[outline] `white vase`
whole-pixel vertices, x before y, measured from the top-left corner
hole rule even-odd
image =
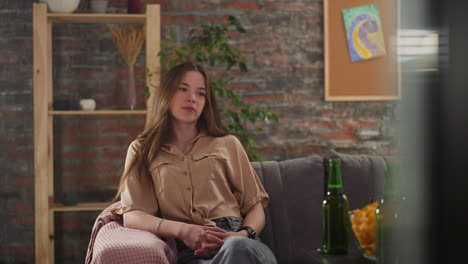
[[[82,110],[87,111],[94,111],[96,107],[96,103],[94,99],[81,99],[80,102],[80,106]]]
[[[107,0],[91,0],[90,4],[91,10],[94,13],[106,13],[108,2]]]
[[[48,7],[48,11],[55,13],[72,13],[78,8],[80,1],[81,0],[40,0],[40,2],[46,2]]]

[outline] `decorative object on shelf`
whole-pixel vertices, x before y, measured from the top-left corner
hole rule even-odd
[[[80,94],[80,106],[82,110],[87,111],[94,111],[96,107],[96,103],[94,99],[92,98],[92,94],[91,89],[87,88],[81,88],[79,92]]]
[[[127,13],[141,13],[142,9],[141,1],[139,0],[128,0],[127,5]]]
[[[94,13],[106,13],[107,8],[108,4],[108,0],[91,0],[90,4],[91,10]]]
[[[55,13],[72,13],[77,9],[80,2],[80,0],[40,0],[40,2],[44,2],[47,3],[49,11]]]
[[[135,78],[134,65],[136,61],[138,55],[143,45],[145,38],[145,26],[139,27],[132,26],[118,27],[113,27],[112,25],[108,24],[109,31],[111,32],[112,38],[116,46],[122,55],[128,67],[128,90],[127,101],[128,107],[132,110],[134,110],[136,106],[136,95]]]
[[[81,99],[80,102],[80,106],[82,110],[87,111],[94,111],[96,107],[96,103],[94,99]]]

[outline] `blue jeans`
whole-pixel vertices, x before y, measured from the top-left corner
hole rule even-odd
[[[216,264],[220,263],[225,264],[235,264],[239,263],[246,264],[250,263],[254,264],[276,264],[277,261],[272,251],[258,239],[253,239],[237,236],[235,237],[229,237],[224,243],[217,254],[211,259],[203,259],[194,255],[194,251],[187,246],[180,240],[176,240],[178,252],[178,264]],[[213,219],[217,226],[229,232],[237,232],[243,224],[242,219],[234,217],[222,217],[224,218]]]

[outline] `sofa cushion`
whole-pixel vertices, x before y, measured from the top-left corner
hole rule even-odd
[[[377,200],[380,196],[381,190],[380,186],[383,178],[385,162],[381,156],[350,155],[337,152],[332,150],[328,154],[324,156],[325,179],[324,180],[324,192],[326,189],[328,180],[329,164],[329,158],[339,158],[341,161],[341,167],[344,191],[350,203],[350,210],[361,208],[373,200]]]

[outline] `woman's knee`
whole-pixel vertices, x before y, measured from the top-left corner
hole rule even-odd
[[[240,236],[231,236],[233,237],[229,237],[224,243],[223,247],[233,250],[237,251],[242,250],[240,251],[250,250],[253,246],[254,239],[253,241],[252,239]]]
[[[220,252],[223,257],[228,259],[231,258],[238,262],[227,262],[230,263],[277,263],[273,253],[271,251],[266,245],[257,240],[239,236],[234,236],[227,239],[221,249]],[[223,261],[219,262],[223,264]]]

